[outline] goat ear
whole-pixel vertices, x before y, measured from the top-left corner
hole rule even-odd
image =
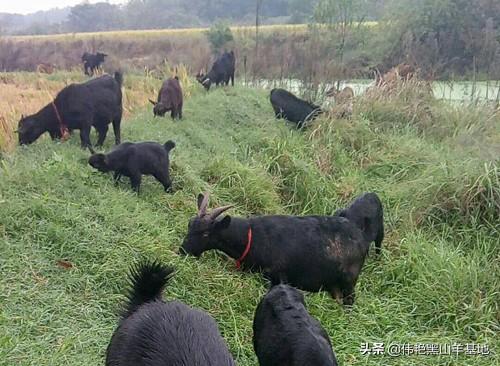
[[[223,230],[227,229],[230,225],[231,221],[231,216],[227,215],[229,216],[225,216],[222,220],[217,221],[215,224],[215,229],[218,230]]]
[[[203,201],[204,196],[201,192],[199,195],[198,193],[197,200],[197,206],[199,210]]]
[[[155,107],[157,104],[158,103],[150,99],[148,99],[150,103],[154,105]]]

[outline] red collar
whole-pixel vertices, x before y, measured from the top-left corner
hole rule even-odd
[[[246,247],[241,257],[237,260],[236,261],[236,268],[239,269],[241,268],[242,263],[245,259],[249,253],[252,245],[252,230],[251,225],[248,230],[248,239]]]
[[[66,125],[64,124],[60,114],[56,105],[54,101],[51,102],[51,103],[57,118],[59,123],[60,131],[61,135],[61,139],[66,139],[69,134],[69,131]]]

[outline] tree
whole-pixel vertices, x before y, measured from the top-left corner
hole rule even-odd
[[[259,34],[260,18],[260,14],[263,1],[264,0],[256,0],[256,6],[255,21],[256,29],[255,27],[256,33],[256,39],[255,52],[255,56],[256,60],[258,60],[259,42]]]
[[[291,23],[303,23],[308,21],[313,16],[314,10],[317,5],[319,0],[288,0],[288,12],[291,16]]]
[[[118,6],[102,2],[94,4],[84,3],[73,7],[68,17],[67,26],[69,31],[80,32],[99,31],[103,31],[117,29],[122,25],[121,10]]]
[[[217,22],[207,31],[205,33],[210,43],[213,53],[216,54],[223,49],[226,44],[230,42],[234,39],[233,35],[228,23],[223,21]]]
[[[365,5],[366,0],[320,0],[315,10],[314,16],[316,21],[321,24],[326,26],[332,30],[334,35],[338,36],[337,50],[339,64],[342,66],[344,62],[344,55],[346,44],[346,40],[353,27],[356,23],[360,24],[363,20],[363,5]],[[337,88],[341,85],[339,80],[337,87]]]
[[[423,0],[419,1],[405,0],[400,0],[392,5],[393,10],[390,14],[389,20],[392,25],[391,34],[398,35],[396,39],[391,40],[392,48],[388,58],[402,60],[410,58],[429,74],[441,75],[445,72],[463,74],[473,69],[477,66],[487,72],[500,49],[500,2],[489,0]]]

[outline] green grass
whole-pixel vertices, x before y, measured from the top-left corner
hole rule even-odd
[[[211,205],[236,204],[233,215],[280,213],[307,214],[330,214],[363,191],[376,191],[385,202],[386,237],[382,259],[368,258],[357,286],[357,301],[352,310],[345,310],[325,294],[306,294],[307,309],[327,328],[341,365],[494,365],[500,362],[499,322],[500,270],[498,210],[499,172],[497,163],[462,148],[449,135],[440,140],[427,136],[415,127],[382,128],[368,116],[359,114],[351,121],[322,121],[303,134],[275,120],[265,92],[239,87],[205,93],[198,91],[187,102],[183,122],[153,118],[150,109],[123,124],[124,140],[176,141],[172,165],[175,193],[168,196],[154,179],[144,179],[141,196],[134,195],[127,182],[115,187],[110,176],[94,172],[86,163],[89,154],[80,149],[77,135],[64,144],[43,140],[5,156],[0,165],[0,365],[103,365],[106,348],[115,327],[129,266],[143,258],[157,258],[176,267],[177,273],[165,296],[204,309],[214,316],[239,366],[257,365],[252,346],[252,323],[255,307],[267,288],[261,276],[237,271],[232,261],[215,252],[205,253],[200,260],[176,255],[185,234],[189,218],[195,214],[195,195],[204,190],[212,192]],[[362,342],[433,343],[484,343],[494,350],[494,356],[418,356],[414,357],[362,356],[359,351]],[[69,260],[75,267],[66,270],[57,265],[58,260]]]

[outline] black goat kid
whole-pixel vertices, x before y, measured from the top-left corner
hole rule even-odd
[[[115,180],[117,183],[123,175],[129,177],[133,189],[137,192],[139,192],[142,179],[142,175],[152,175],[162,184],[167,192],[171,191],[171,181],[169,171],[170,164],[169,153],[175,146],[174,141],[168,141],[163,145],[153,142],[131,143],[123,143],[118,146],[108,154],[94,154],[89,159],[89,165],[98,170],[105,173],[113,171]]]
[[[260,366],[338,366],[328,335],[319,322],[306,311],[303,294],[295,288],[281,284],[271,288],[261,301],[256,310],[253,325],[253,339],[254,349],[259,361]]]

